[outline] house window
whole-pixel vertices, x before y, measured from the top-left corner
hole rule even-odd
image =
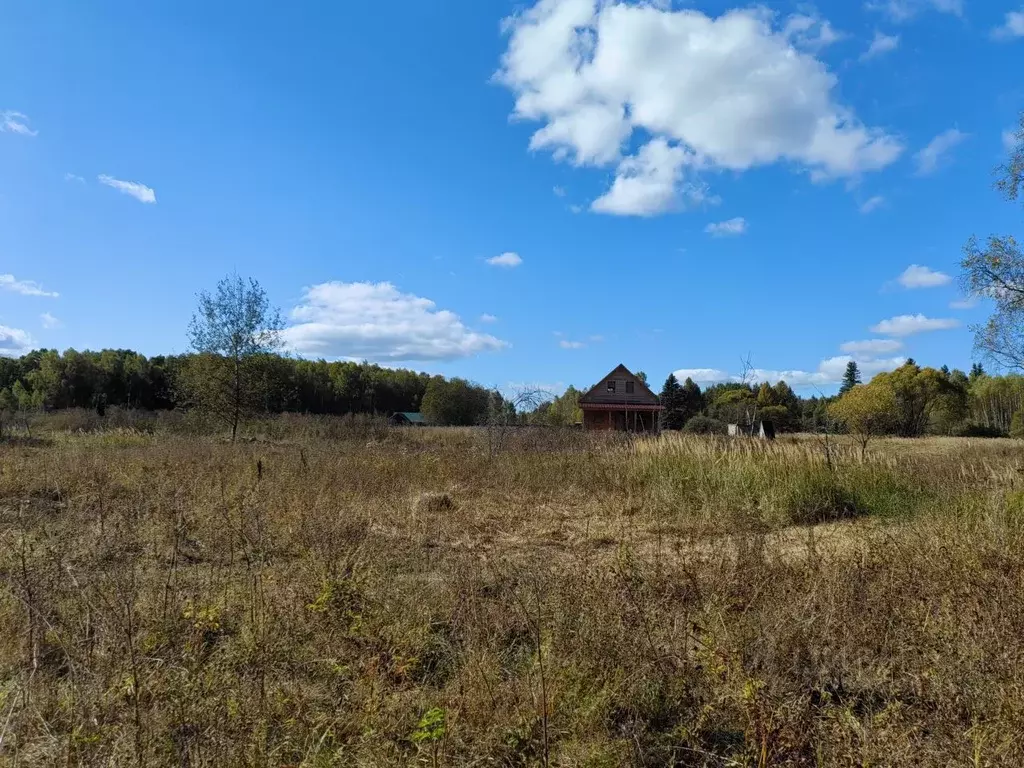
[[[613,380],[609,380],[607,383],[607,392],[616,392],[616,382]]]
[[[625,390],[626,394],[633,394],[635,390],[635,383],[631,381],[627,381],[625,385]]]

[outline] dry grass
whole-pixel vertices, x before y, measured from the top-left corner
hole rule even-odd
[[[55,433],[0,447],[0,765],[350,766],[406,765],[713,766],[740,765],[1020,765],[1024,759],[1024,460],[1010,441],[880,441],[862,464],[851,446],[838,446],[830,468],[816,439],[786,439],[772,445],[673,436],[639,443],[594,439],[576,432],[526,431],[510,435],[496,455],[482,431],[336,429],[324,420],[263,424],[264,438],[233,446],[215,438],[139,432]]]

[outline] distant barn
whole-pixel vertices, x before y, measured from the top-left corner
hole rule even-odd
[[[659,399],[642,380],[620,364],[579,399],[579,406],[583,413],[583,427],[588,430],[606,430],[657,433],[659,425],[659,413],[664,410]]]
[[[426,426],[426,421],[421,412],[396,412],[390,417],[389,422],[392,426]]]

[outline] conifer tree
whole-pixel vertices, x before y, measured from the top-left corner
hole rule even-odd
[[[861,376],[856,362],[851,360],[847,365],[839,392],[840,395],[844,395],[856,386],[861,383]]]
[[[661,403],[665,410],[661,413],[661,425],[663,429],[672,430],[680,430],[685,423],[685,415],[682,409],[682,389],[675,375],[670,373],[664,384],[660,397]]]

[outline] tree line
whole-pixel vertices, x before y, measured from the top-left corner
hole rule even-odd
[[[294,412],[317,414],[385,414],[421,411],[430,423],[438,425],[471,425],[509,419],[514,408],[501,394],[460,378],[448,379],[406,369],[392,369],[366,362],[297,359],[280,354],[282,322],[279,312],[271,307],[259,283],[233,275],[220,281],[213,292],[202,291],[188,332],[193,353],[149,358],[130,350],[77,351],[37,350],[18,358],[0,358],[0,413],[92,407],[102,416],[107,407],[159,410],[179,408],[195,409],[229,428],[234,439],[242,421],[255,415]]]
[[[386,368],[370,363],[296,359],[274,354],[259,354],[247,360],[245,374],[251,379],[239,404],[243,417],[254,413],[389,414],[398,411],[423,411],[432,423],[465,425],[480,423],[492,407],[494,392],[462,379],[449,379],[411,370]],[[218,410],[218,404],[202,398],[194,381],[206,374],[213,378],[221,361],[207,353],[147,357],[131,350],[80,351],[43,349],[15,358],[0,358],[0,410],[9,412],[87,408],[102,411],[107,407],[161,410],[202,406]]]

